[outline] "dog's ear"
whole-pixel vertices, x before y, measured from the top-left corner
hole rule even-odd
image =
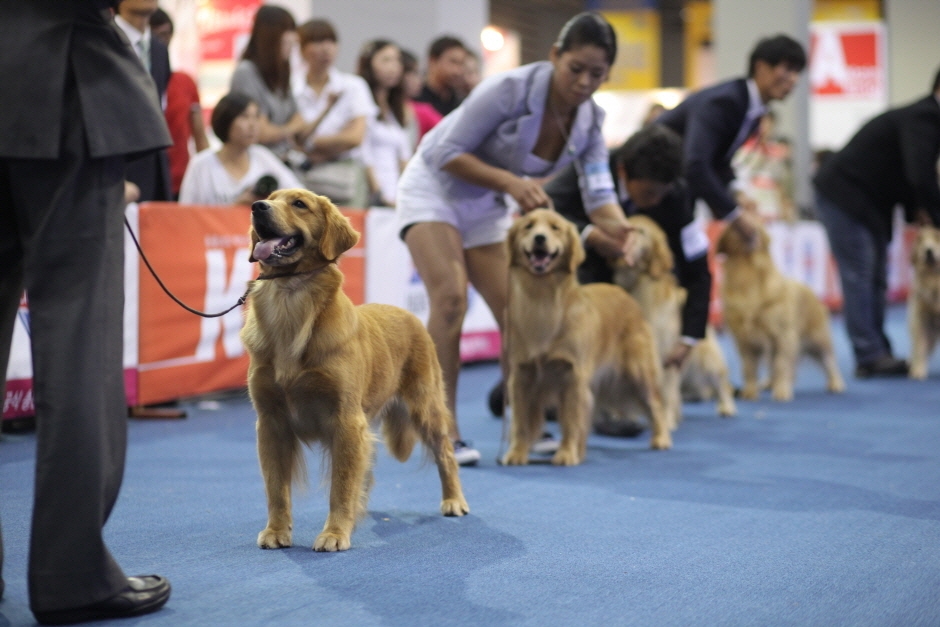
[[[722,254],[729,254],[730,250],[732,247],[730,241],[732,237],[731,229],[730,225],[726,225],[721,234],[716,245],[716,252]]]
[[[353,247],[359,240],[359,233],[355,231],[347,218],[326,197],[320,197],[319,201],[324,210],[325,224],[319,244],[321,253],[327,260],[335,260],[339,255]]]
[[[253,254],[253,251],[256,245],[260,240],[260,238],[255,230],[253,226],[249,228],[250,249],[249,254],[249,262],[253,263],[257,261]]]
[[[672,252],[662,231],[658,229],[654,231],[651,229],[646,231],[651,243],[651,251],[649,269],[649,274],[655,279],[659,279],[669,274],[674,266],[674,260]]]
[[[918,252],[923,240],[925,237],[925,227],[920,227],[916,229],[916,236],[910,250],[910,260],[912,264],[916,264],[918,260]]]
[[[522,219],[520,216],[514,220],[509,229],[505,240],[505,244],[507,255],[507,259],[510,266],[514,264],[517,252],[516,242],[521,225]]]
[[[566,248],[569,252],[569,269],[572,274],[576,273],[579,266],[583,263],[586,258],[586,253],[578,231],[574,224],[566,219],[563,219],[567,236]]]

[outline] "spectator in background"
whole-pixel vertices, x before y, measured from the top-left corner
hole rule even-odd
[[[415,100],[422,91],[422,83],[417,59],[414,54],[406,50],[402,50],[403,77],[402,82],[408,107],[413,111],[407,129],[414,149],[422,137],[444,117],[429,103]]]
[[[482,77],[480,58],[476,53],[468,48],[465,55],[464,71],[458,91],[461,100],[465,98],[479,83]]]
[[[471,282],[487,304],[502,330],[508,294],[507,274],[508,260],[504,242],[512,217],[504,197],[511,196],[523,212],[552,204],[539,182],[575,161],[586,175],[578,180],[591,221],[616,240],[626,243],[629,227],[617,200],[608,166],[608,153],[601,131],[604,112],[590,97],[607,78],[616,53],[616,36],[610,24],[597,13],[585,12],[568,21],[551,50],[549,61],[530,64],[488,78],[475,88],[466,101],[425,136],[399,181],[396,209],[400,231],[428,293],[430,311],[428,325],[442,367],[449,409],[454,413],[460,359],[459,348],[461,329],[467,306],[467,287]],[[461,440],[456,413],[452,432],[458,464],[475,464],[480,453]]]
[[[790,143],[775,135],[776,117],[773,111],[768,110],[762,117],[756,134],[751,136],[737,152],[732,161],[736,178],[740,183],[741,190],[756,203],[758,216],[766,220],[782,220],[792,223],[798,219],[798,213],[794,199],[793,179]]]
[[[940,156],[940,74],[938,70],[929,95],[908,105],[886,111],[865,123],[841,150],[829,156],[821,163],[814,179],[817,213],[826,230],[841,278],[846,326],[856,361],[855,377],[907,376],[908,362],[893,356],[891,344],[884,330],[887,295],[887,248],[892,237],[894,208],[898,203],[904,206],[907,219],[940,226],[940,190],[937,167]]]
[[[6,374],[16,316],[24,288],[28,294],[36,426],[35,468],[27,576],[30,609],[41,624],[62,624],[129,617],[159,610],[171,596],[170,582],[158,575],[127,577],[106,545],[103,530],[117,501],[125,467],[128,427],[123,368],[124,250],[124,157],[163,148],[171,142],[152,81],[107,13],[107,1],[32,0],[4,3],[0,14],[0,216],[0,372]],[[4,502],[4,514],[16,514],[17,524],[27,524],[27,515],[13,511],[14,503]],[[0,610],[0,624],[19,614],[14,604],[11,614]],[[0,571],[5,548],[0,537]],[[0,576],[0,598],[4,593],[4,580]],[[134,550],[125,542],[124,555]],[[141,492],[131,498],[150,498]]]
[[[243,93],[231,93],[221,98],[213,110],[211,121],[213,132],[224,144],[217,150],[206,149],[192,158],[183,179],[179,199],[179,203],[215,205],[248,204],[263,198],[278,189],[303,187],[293,172],[266,147],[256,144],[260,133],[261,119],[258,105]]]
[[[400,51],[397,45],[388,40],[379,39],[366,44],[361,51],[358,62],[358,72],[370,87],[377,110],[369,119],[364,148],[364,157],[369,178],[372,206],[394,207],[398,180],[413,151],[406,129],[411,112],[407,107],[403,84],[403,68]]]
[[[301,176],[307,188],[329,197],[336,204],[357,207],[366,207],[369,191],[361,147],[366,134],[367,120],[374,115],[375,106],[367,84],[361,77],[340,71],[334,66],[338,50],[338,36],[332,24],[326,20],[316,19],[304,23],[298,29],[301,55],[307,67],[304,82],[295,88],[296,100],[305,125],[298,135],[298,140],[307,157]]]
[[[181,182],[190,158],[190,140],[193,144],[193,152],[199,152],[209,147],[198,90],[195,80],[188,74],[178,71],[172,71],[167,85],[165,115],[173,144],[167,151],[169,166],[172,198],[176,199],[179,193]],[[151,36],[161,42],[168,48],[173,35],[174,25],[168,14],[163,9],[158,9],[150,18]]]
[[[296,25],[293,16],[283,8],[271,5],[262,5],[256,12],[249,39],[241,60],[236,67],[231,80],[230,91],[246,94],[260,109],[260,129],[259,142],[271,149],[281,160],[288,160],[290,149],[294,146],[296,134],[305,127],[290,87],[290,54],[297,40]]]
[[[656,121],[662,113],[666,111],[666,109],[664,105],[658,102],[653,102],[649,107],[640,125],[644,127]]]
[[[171,73],[168,50],[165,44],[152,36],[149,20],[158,8],[156,0],[121,0],[117,5],[114,20],[116,24],[126,35],[138,57],[152,77],[157,89],[158,105],[165,109],[167,88]],[[166,150],[160,150],[145,155],[128,163],[125,177],[133,186],[130,190],[130,197],[140,201],[163,201],[172,199],[169,165]]]
[[[451,36],[442,36],[432,42],[429,48],[425,82],[420,93],[414,100],[431,104],[444,117],[455,109],[462,101],[460,91],[464,84],[467,49],[461,40]]]
[[[749,237],[753,235],[757,207],[753,199],[732,186],[735,176],[731,161],[736,151],[754,131],[771,101],[784,99],[792,90],[806,64],[806,54],[800,43],[783,34],[760,40],[751,53],[747,78],[733,79],[693,93],[675,108],[662,113],[656,121],[683,136],[684,154],[684,172],[693,198],[706,201],[715,219],[724,220]]]

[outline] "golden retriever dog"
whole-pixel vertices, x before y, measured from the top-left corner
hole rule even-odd
[[[940,339],[940,230],[934,227],[924,226],[919,228],[911,254],[913,270],[912,284],[908,296],[908,325],[911,343],[911,352],[909,378],[922,380],[927,378],[929,357]]]
[[[651,448],[668,450],[673,442],[661,398],[661,366],[653,335],[636,301],[621,288],[608,284],[579,285],[575,271],[585,256],[576,227],[554,211],[540,208],[521,217],[512,225],[507,238],[509,261],[509,296],[506,353],[511,414],[509,449],[501,461],[508,465],[528,464],[529,448],[542,433],[545,409],[556,408],[562,438],[551,462],[557,465],[576,465],[584,461],[592,414],[595,405],[616,418],[633,395],[641,401],[652,425]]]
[[[355,307],[341,289],[343,277],[335,262],[340,255],[355,245],[360,237],[343,214],[326,198],[301,189],[282,190],[252,205],[251,260],[260,262],[260,276],[252,288],[241,338],[251,359],[248,374],[249,393],[257,415],[258,454],[267,497],[268,523],[256,540],[261,548],[288,547],[292,541],[291,486],[305,478],[302,443],[322,445],[330,479],[329,514],[312,547],[319,552],[348,550],[355,522],[365,514],[372,477],[375,438],[369,424],[380,421],[388,451],[401,462],[407,460],[419,438],[437,463],[443,494],[441,513],[457,517],[470,512],[462,491],[448,430],[453,418],[446,407],[442,377],[432,340],[418,318],[400,308],[377,303]]]
[[[686,290],[679,285],[674,273],[674,258],[665,233],[655,220],[645,215],[633,215],[628,219],[635,232],[634,262],[631,266],[621,259],[614,263],[613,282],[628,291],[638,302],[646,319],[652,326],[660,355],[666,355],[681,338],[682,312],[686,298]],[[698,389],[700,398],[718,398],[718,415],[731,416],[737,414],[726,363],[713,331],[709,329],[704,339],[696,344],[681,370],[673,366],[664,368],[662,395],[671,426],[675,429],[681,418],[682,387]]]
[[[769,253],[769,234],[757,224],[753,237],[747,237],[735,226],[725,228],[717,243],[717,252],[725,256],[723,264],[724,279],[721,291],[725,321],[735,340],[742,364],[743,380],[740,397],[746,399],[758,399],[760,388],[758,378],[761,362],[766,358],[769,363],[769,385],[774,401],[792,401],[796,366],[801,354],[807,354],[820,364],[826,373],[828,392],[841,393],[845,387],[834,356],[828,310],[808,286],[784,276],[774,264]]]

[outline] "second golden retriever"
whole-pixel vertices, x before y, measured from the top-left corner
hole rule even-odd
[[[578,285],[575,271],[585,256],[576,227],[553,210],[539,209],[522,216],[511,227],[507,239],[510,262],[506,349],[511,416],[510,443],[502,462],[509,465],[528,464],[530,446],[542,432],[545,408],[556,407],[561,434],[561,443],[551,462],[558,465],[575,465],[584,461],[594,405],[601,407],[611,416],[620,416],[630,398],[639,398],[652,426],[651,448],[668,449],[673,444],[661,397],[661,365],[652,332],[635,300],[619,287],[608,284]]]
[[[664,231],[651,217],[639,214],[630,217],[629,221],[635,232],[634,263],[628,266],[622,259],[614,263],[613,281],[625,289],[636,299],[653,329],[660,355],[666,355],[681,338],[682,310],[685,304],[686,290],[680,286],[674,272],[674,258]],[[682,367],[681,371],[675,367],[664,367],[663,396],[667,412],[674,428],[681,420],[682,389],[694,389],[697,397],[702,400],[718,398],[717,412],[722,416],[736,415],[736,407],[724,357],[713,330],[709,327],[705,337],[695,345]]]
[[[242,340],[250,356],[248,379],[250,397],[257,412],[258,453],[267,496],[268,524],[256,539],[261,548],[288,547],[292,542],[291,484],[304,478],[303,444],[321,443],[330,473],[329,514],[312,547],[319,552],[348,550],[355,522],[364,514],[372,481],[374,438],[369,422],[381,421],[388,451],[401,462],[407,459],[419,438],[436,461],[442,485],[441,513],[456,517],[470,512],[462,491],[448,429],[453,418],[446,407],[442,377],[433,342],[419,319],[401,308],[378,304],[355,307],[341,289],[343,277],[335,262],[342,253],[354,246],[360,236],[328,198],[303,190],[282,190],[252,205],[252,258],[261,264],[261,274],[251,290]]]
[[[911,254],[913,273],[912,282],[908,297],[908,324],[911,346],[911,355],[909,371],[910,378],[922,380],[927,378],[929,357],[940,340],[940,229],[924,226],[919,228]]]
[[[761,390],[758,379],[761,362],[766,359],[769,363],[769,380],[772,398],[777,401],[792,401],[796,367],[801,354],[808,354],[821,365],[827,375],[827,390],[834,393],[842,392],[845,386],[834,355],[828,311],[808,286],[784,276],[775,265],[769,253],[769,234],[757,224],[754,236],[746,236],[735,226],[726,227],[718,241],[717,252],[725,256],[723,266],[724,277],[721,292],[724,319],[735,340],[742,364],[743,378],[740,397],[744,399],[757,399]]]

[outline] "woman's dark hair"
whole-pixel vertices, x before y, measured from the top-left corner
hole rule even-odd
[[[931,93],[936,93],[939,89],[940,91],[940,70],[938,70],[935,76]]]
[[[750,56],[749,60],[748,77],[753,77],[757,60],[763,61],[772,66],[776,66],[781,63],[787,64],[788,68],[800,72],[806,67],[806,57],[805,50],[799,42],[784,34],[779,35],[762,39],[757,43]]]
[[[608,64],[613,65],[617,52],[617,46],[616,35],[611,25],[598,13],[589,11],[580,13],[571,18],[562,28],[555,44],[559,54],[584,45],[594,45],[605,50]]]
[[[611,152],[612,160],[623,164],[629,179],[646,179],[669,184],[676,180],[682,173],[682,139],[672,130],[660,124],[652,123],[636,132],[620,147]]]
[[[231,92],[220,99],[213,109],[211,117],[211,126],[214,133],[218,139],[224,143],[228,141],[230,129],[234,120],[245,111],[253,101],[250,97],[244,94],[236,92]]]
[[[262,5],[256,12],[249,40],[242,57],[254,63],[268,88],[273,92],[285,95],[290,91],[290,70],[289,61],[281,58],[281,44],[284,33],[296,29],[295,19],[286,9],[272,5]]]
[[[394,42],[384,39],[376,39],[365,44],[361,50],[358,61],[358,73],[368,84],[375,101],[376,91],[379,86],[372,67],[372,61],[376,54],[385,48],[391,46],[400,49]],[[404,88],[401,81],[388,91],[388,102],[393,115],[401,126],[405,126],[405,99]]]
[[[417,72],[419,68],[418,58],[411,52],[401,48],[401,54],[403,69],[403,73]]]
[[[311,19],[297,27],[297,31],[299,38],[299,43],[301,47],[309,43],[314,43],[328,40],[338,44],[338,37],[335,28],[329,21],[321,19]]]

